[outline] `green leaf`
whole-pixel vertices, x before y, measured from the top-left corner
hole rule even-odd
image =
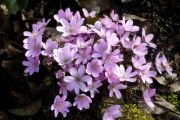
[[[10,12],[10,13],[15,14],[16,14],[19,9],[17,4],[16,0],[4,0],[4,2]]]
[[[26,8],[28,1],[29,0],[17,0],[17,4],[19,8],[19,10],[22,10]]]

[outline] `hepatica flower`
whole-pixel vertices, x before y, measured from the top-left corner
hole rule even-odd
[[[75,97],[75,102],[74,100],[73,106],[78,106],[76,107],[80,110],[85,109],[89,109],[90,105],[91,102],[92,104],[92,101],[90,97],[84,94],[80,94]]]
[[[151,100],[151,96],[152,98],[155,94],[156,89],[148,89],[144,91],[143,96],[145,102],[152,110],[154,107],[154,105],[152,101]]]
[[[93,76],[94,77],[98,77],[101,72],[102,74],[103,70],[102,61],[98,59],[93,59],[91,62],[87,63],[87,66],[86,73]]]
[[[71,46],[64,46],[66,47],[55,49],[53,51],[53,56],[56,62],[60,65],[64,65],[69,63],[73,61],[75,53],[77,52],[69,47]]]
[[[159,73],[162,74],[163,71],[167,71],[168,73],[168,74],[172,75],[172,72],[173,70],[168,63],[167,58],[166,59],[165,55],[161,55],[163,56],[161,58],[160,55],[162,53],[159,52],[156,57],[156,62],[155,60],[156,67]]]
[[[103,120],[115,120],[117,118],[121,117],[121,110],[120,112],[121,106],[119,105],[113,105],[109,107],[108,107],[104,113],[103,118]]]
[[[82,65],[78,68],[80,69],[77,69],[73,67],[71,68],[69,72],[71,76],[65,76],[64,79],[65,82],[69,83],[68,85],[68,89],[71,90],[75,90],[75,93],[78,94],[79,94],[80,90],[85,91],[86,87],[87,87],[85,83],[85,82],[89,85],[93,84],[92,83],[92,77],[88,75],[85,75],[85,67],[86,66]]]
[[[116,76],[118,76],[120,81],[124,81],[135,82],[136,80],[136,78],[133,78],[138,74],[136,72],[132,72],[132,68],[133,67],[129,66],[126,71],[123,65],[119,65],[121,66],[116,66],[115,71],[114,72]]]
[[[35,72],[39,72],[39,69],[40,61],[38,57],[32,58],[34,57],[28,57],[28,59],[27,57],[28,61],[23,61],[22,64],[28,68],[25,69],[25,73],[29,73],[29,75],[31,75]]]
[[[47,43],[43,43],[43,48],[46,49],[42,51],[42,55],[46,56],[53,57],[53,50],[58,48],[58,46],[57,42],[52,40],[53,39],[49,39],[45,42]]]
[[[108,87],[109,91],[109,96],[112,97],[113,97],[114,93],[118,99],[122,98],[122,93],[121,95],[120,89],[126,89],[127,86],[119,83],[118,84],[116,83],[112,84],[111,83]]]
[[[69,109],[68,108],[72,106],[70,102],[66,101],[65,102],[65,97],[61,97],[58,95],[57,95],[54,100],[54,102],[51,107],[51,110],[54,110],[54,114],[56,118],[57,117],[60,111],[61,114],[63,114],[63,117],[66,117],[68,112],[69,112]]]
[[[102,92],[98,89],[102,86],[102,89],[108,86],[109,94],[109,98],[114,96],[118,99],[124,99],[120,91],[134,85],[141,85],[142,88],[147,87],[146,83],[153,84],[153,79],[157,74],[154,67],[156,65],[157,71],[161,74],[166,70],[171,76],[173,70],[170,66],[166,57],[159,52],[156,57],[155,63],[151,60],[153,56],[148,59],[149,49],[158,47],[152,41],[155,35],[151,34],[147,34],[144,28],[139,33],[139,27],[134,24],[133,20],[125,20],[125,18],[120,16],[113,11],[108,15],[97,16],[95,11],[90,12],[83,8],[82,11],[78,11],[74,13],[68,8],[65,10],[59,10],[57,14],[54,15],[54,19],[59,23],[56,29],[59,33],[57,36],[52,38],[47,36],[57,34],[53,31],[45,30],[50,20],[45,21],[45,19],[32,25],[32,31],[26,31],[23,33],[25,37],[23,46],[26,50],[25,56],[28,58],[21,63],[26,67],[24,72],[30,75],[39,71],[40,60],[42,60],[43,65],[47,67],[53,72],[57,80],[59,95],[56,96],[53,104],[50,109],[53,110],[56,118],[59,112],[66,118],[71,103],[65,100],[65,99],[74,95],[69,93],[75,93],[76,96],[74,100],[73,106],[77,106],[78,110],[89,109],[92,102],[91,98],[95,98],[98,92]],[[103,116],[103,120],[114,120],[121,116],[120,105],[113,105],[106,110]],[[155,89],[147,89],[143,94],[145,103],[151,108],[155,107],[151,100],[155,93]],[[144,84],[140,84],[137,80],[140,78]],[[136,102],[136,99],[132,99],[132,102]],[[89,96],[85,95],[89,93]]]

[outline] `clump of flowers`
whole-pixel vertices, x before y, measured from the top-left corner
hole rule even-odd
[[[25,73],[32,74],[39,71],[40,58],[50,60],[52,65],[56,66],[58,69],[54,75],[58,79],[59,93],[55,98],[54,102],[50,110],[54,110],[55,116],[56,118],[60,112],[65,118],[69,111],[69,107],[75,106],[78,110],[89,109],[94,98],[99,92],[100,94],[99,88],[108,82],[109,98],[114,96],[118,99],[123,99],[122,89],[127,89],[129,85],[141,83],[143,86],[142,92],[144,92],[142,95],[146,104],[152,109],[155,108],[151,98],[155,95],[155,90],[148,87],[149,85],[153,83],[154,78],[158,73],[162,74],[162,72],[166,71],[170,74],[172,74],[172,69],[169,65],[165,56],[159,53],[154,61],[147,60],[146,57],[150,49],[156,49],[157,45],[153,43],[153,34],[147,34],[144,28],[140,28],[133,23],[133,20],[125,20],[125,18],[120,19],[120,17],[112,11],[109,16],[105,16],[92,23],[87,23],[87,20],[93,19],[97,16],[95,11],[88,13],[87,9],[83,9],[84,15],[81,15],[79,11],[74,14],[69,8],[64,11],[60,10],[54,15],[54,19],[57,21],[58,25],[56,29],[59,33],[59,39],[51,38],[47,38],[43,37],[47,26],[50,20],[46,21],[44,20],[32,25],[32,32],[25,31],[23,35],[27,37],[24,41],[24,47],[27,51],[25,54],[27,61],[23,61],[23,65],[26,66]],[[113,120],[121,116],[121,109],[120,105],[114,105],[107,109],[102,118],[104,120]],[[71,93],[75,93],[76,96],[73,103],[67,101]]]

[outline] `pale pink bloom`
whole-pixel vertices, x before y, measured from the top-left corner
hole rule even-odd
[[[119,105],[113,105],[109,107],[108,107],[104,113],[103,118],[103,120],[115,120],[115,119],[120,117],[121,115],[121,110],[120,112],[121,106]]]
[[[110,84],[108,87],[109,91],[109,96],[112,97],[114,96],[115,93],[115,95],[118,99],[122,98],[122,93],[121,95],[120,89],[126,89],[127,87],[128,86],[118,83],[112,83],[114,84]]]
[[[57,79],[60,79],[65,76],[65,72],[61,71],[63,70],[58,70],[55,75]]]
[[[80,69],[77,69],[73,67],[71,68],[69,72],[71,76],[66,76],[64,77],[64,81],[68,83],[68,90],[75,90],[75,93],[78,94],[79,94],[80,90],[85,91],[86,87],[87,87],[85,83],[85,82],[89,85],[93,84],[92,83],[92,77],[88,75],[85,75],[85,67],[86,66],[82,65],[78,68]]]
[[[94,50],[94,52],[92,56],[93,58],[97,58],[102,57],[106,54],[107,48],[107,44],[104,39],[100,39],[99,41],[98,39],[98,42],[94,44],[93,48]]]
[[[34,57],[28,57],[28,59],[27,57],[28,61],[23,61],[22,64],[27,67],[24,72],[26,73],[30,73],[28,74],[31,75],[35,72],[39,72],[39,69],[40,61],[38,57],[32,58]]]
[[[110,14],[111,19],[114,21],[118,21],[119,19],[119,17],[117,13],[116,15],[113,9]]]
[[[57,95],[54,100],[54,102],[51,107],[51,110],[54,110],[54,114],[56,118],[57,117],[59,112],[64,115],[62,116],[65,117],[66,117],[68,112],[69,112],[69,109],[68,108],[72,106],[70,102],[64,100],[67,99],[65,97],[61,97],[58,95]]]
[[[104,72],[103,71],[103,67],[102,64],[103,64],[101,60],[97,59],[93,59],[92,61],[87,63],[87,66],[86,73],[93,76],[94,77],[98,77],[100,73]]]
[[[88,60],[92,59],[92,47],[90,46],[84,49],[80,49],[78,54],[76,54],[74,58],[76,59],[76,62],[74,63],[79,64],[82,62],[84,64],[85,64],[89,61]]]
[[[67,8],[64,12],[61,8],[58,12],[59,13],[54,15],[54,19],[58,22],[61,22],[61,18],[62,19],[70,20],[73,16],[73,12],[71,12],[70,8]]]
[[[111,53],[112,47],[118,46],[116,45],[120,42],[119,38],[118,38],[116,33],[111,33],[109,30],[106,34],[107,46],[107,50],[108,54],[110,51]]]
[[[132,57],[132,61],[133,65],[136,69],[141,69],[142,67],[146,62],[145,56],[141,56],[135,55],[136,56]]]
[[[82,10],[84,14],[84,15],[87,19],[88,17],[92,18],[96,17],[96,11],[94,11],[88,12],[87,9],[83,8]]]
[[[120,66],[116,65],[115,70],[114,72],[116,76],[118,76],[120,81],[124,81],[135,82],[136,80],[136,78],[134,78],[137,74],[136,70],[135,72],[132,72],[132,67],[130,66],[125,70],[124,66],[121,64]]]
[[[68,85],[69,84],[63,81],[61,82],[57,82],[57,84],[59,87],[59,94],[62,95],[63,95],[63,97],[67,98],[68,92],[68,88],[67,90]]]
[[[143,56],[147,54],[148,53],[147,46],[146,48],[147,44],[145,43],[141,43],[141,37],[136,37],[138,38],[134,39],[132,46],[132,50],[134,53],[135,54],[139,56]]]
[[[62,35],[62,36],[77,35],[79,32],[80,34],[80,28],[82,25],[84,21],[84,19],[83,18],[79,20],[78,19],[76,16],[73,16],[70,20],[70,22],[65,19],[61,19],[60,22],[62,25],[63,26],[60,26],[56,27],[57,31],[64,33]]]
[[[156,89],[148,89],[144,91],[143,96],[145,102],[151,109],[155,109],[153,108],[155,107],[153,102],[151,101],[151,97],[153,97],[155,95],[156,91]]]
[[[167,58],[166,59],[165,55],[161,55],[163,56],[161,58],[160,55],[162,53],[159,52],[156,57],[156,62],[155,60],[156,67],[159,73],[162,74],[163,71],[167,71],[169,75],[172,75],[172,72],[173,70],[168,63]]]
[[[127,49],[131,49],[132,47],[133,41],[130,40],[129,35],[130,33],[129,32],[125,32],[121,38],[120,41],[121,42],[123,47]]]
[[[148,83],[153,83],[152,77],[155,77],[157,73],[154,71],[150,71],[151,65],[151,63],[148,63],[144,65],[141,67],[141,70],[139,70],[139,74],[138,74],[143,82],[143,83],[147,82]]]
[[[100,80],[95,80],[97,81],[93,81],[91,85],[88,85],[88,86],[85,91],[85,92],[90,91],[90,95],[92,99],[93,98],[95,97],[95,93],[99,93],[99,92],[98,88],[102,86],[102,84]]]
[[[74,100],[73,106],[77,106],[78,109],[81,110],[84,108],[85,109],[89,109],[90,105],[91,102],[92,104],[92,101],[90,97],[84,94],[80,94],[75,97],[75,102]]]
[[[121,21],[121,22],[125,30],[126,31],[131,32],[135,32],[139,31],[139,27],[137,26],[133,26],[133,20],[127,20],[127,22],[125,22],[125,17],[124,16],[122,20]]]
[[[56,62],[60,65],[64,65],[69,63],[73,61],[74,59],[74,55],[76,54],[76,50],[71,49],[70,46],[64,46],[66,47],[55,49],[54,48],[53,55],[53,56]]]
[[[115,28],[115,24],[109,17],[105,16],[105,17],[101,19],[102,24],[108,29],[114,29]]]
[[[109,83],[119,83],[120,81],[119,82],[119,77],[115,75],[114,70],[112,69],[110,69],[105,72],[105,76],[106,76]]]
[[[156,45],[155,44],[151,42],[154,36],[153,34],[147,34],[147,36],[144,28],[142,30],[142,38],[144,41],[145,42],[149,45],[147,46],[153,47],[151,48],[156,48]]]
[[[57,42],[52,40],[53,39],[48,39],[45,44],[44,42],[42,45],[45,50],[44,50],[40,53],[45,56],[53,57],[53,50],[58,48],[58,46]]]

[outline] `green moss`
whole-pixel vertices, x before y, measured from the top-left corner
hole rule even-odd
[[[175,93],[169,93],[171,94],[163,95],[163,96],[167,101],[174,105],[175,105],[176,108],[179,112],[180,110],[180,101],[178,99],[178,95]]]
[[[126,104],[123,108],[122,114],[123,112],[123,118],[120,118],[120,120],[123,120],[121,119],[126,120],[154,120],[154,118],[150,115],[149,115],[144,111],[141,109],[136,106],[138,105],[132,104]]]

